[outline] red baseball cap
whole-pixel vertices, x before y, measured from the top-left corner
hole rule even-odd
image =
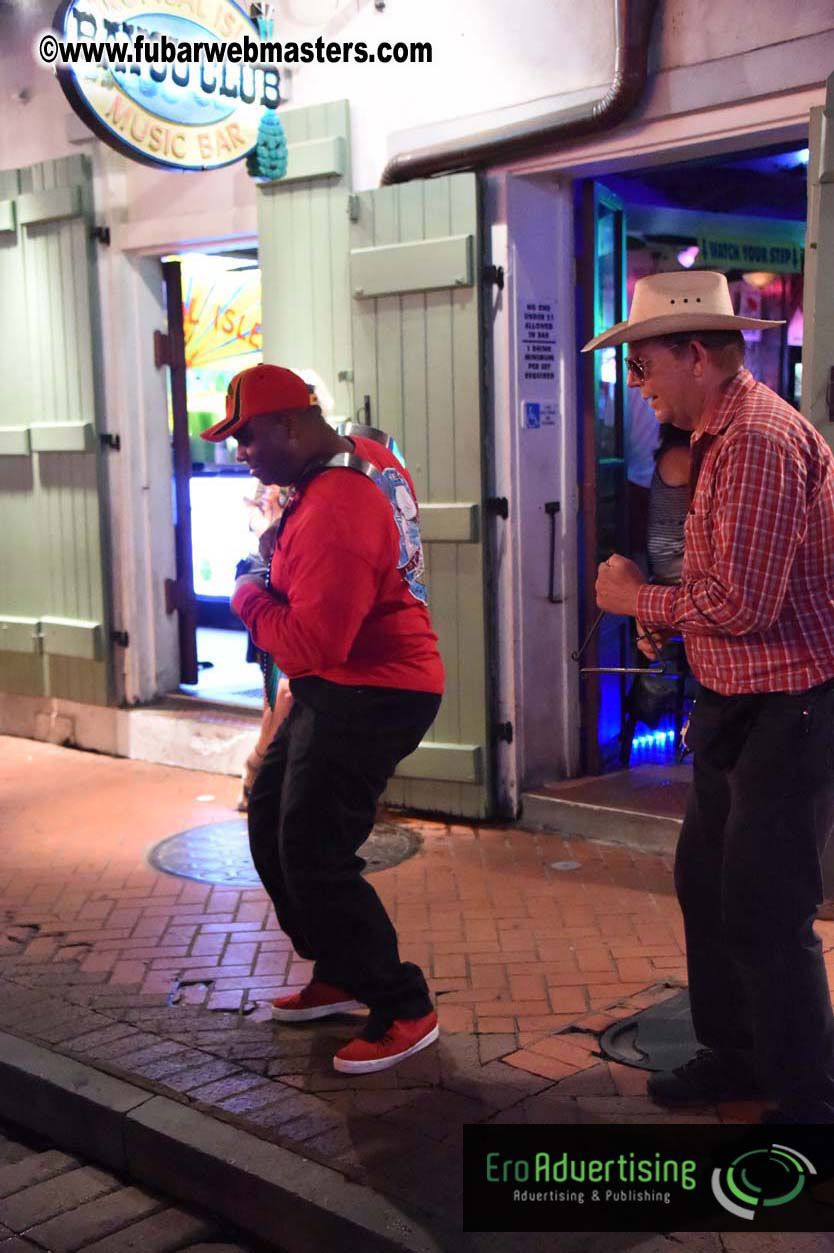
[[[265,413],[278,413],[306,408],[315,402],[308,384],[291,370],[268,364],[260,364],[239,372],[230,382],[226,397],[226,417],[203,432],[200,438],[213,442],[221,442],[233,435],[252,417]]]

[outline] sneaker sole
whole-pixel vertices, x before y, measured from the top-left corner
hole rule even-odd
[[[358,1061],[344,1060],[336,1056],[333,1060],[333,1065],[335,1070],[342,1073],[353,1074],[371,1073],[386,1069],[398,1064],[402,1061],[434,1043],[439,1038],[439,1026],[435,1026],[429,1033],[414,1045],[402,1052],[385,1058],[365,1061]]]
[[[301,1009],[286,1009],[272,1006],[272,1017],[276,1020],[286,1022],[310,1021],[340,1014],[366,1010],[367,1006],[355,1000],[348,1000],[327,1005]]]

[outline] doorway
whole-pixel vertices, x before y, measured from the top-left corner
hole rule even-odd
[[[784,320],[781,328],[746,332],[746,364],[756,378],[797,406],[801,392],[802,278],[808,149],[797,143],[724,157],[614,174],[577,184],[578,260],[578,345],[625,316],[637,279],[653,273],[697,267],[725,272],[737,310],[749,316]],[[583,487],[580,538],[580,638],[584,638],[595,619],[594,581],[597,564],[616,551],[631,557],[651,575],[648,536],[649,503],[658,468],[659,427],[650,408],[636,389],[626,388],[623,346],[579,357],[580,478]],[[641,666],[631,621],[606,615],[581,662],[582,763],[586,774],[597,775],[636,765],[671,766],[681,754],[680,728],[692,699],[682,664],[669,667],[668,691],[658,691],[648,714],[630,670]]]
[[[213,443],[201,439],[200,434],[224,416],[226,391],[234,374],[262,360],[261,279],[256,252],[250,250],[226,254],[190,253],[163,259],[169,315],[169,426],[172,440],[177,564],[177,579],[170,595],[180,619],[180,693],[195,698],[260,709],[263,699],[262,674],[246,630],[229,608],[237,563],[256,548],[266,505],[264,489],[235,458],[235,442]]]

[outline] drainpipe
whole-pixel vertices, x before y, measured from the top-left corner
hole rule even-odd
[[[382,175],[382,186],[450,172],[479,169],[517,159],[533,157],[581,136],[609,129],[624,120],[641,99],[646,83],[649,40],[658,0],[614,0],[616,44],[614,76],[607,94],[599,100],[460,140],[454,140],[398,154],[389,161]]]

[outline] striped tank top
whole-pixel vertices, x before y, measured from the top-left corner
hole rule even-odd
[[[654,582],[666,584],[678,583],[681,579],[684,547],[684,526],[689,506],[689,485],[670,486],[663,481],[656,467],[650,485],[648,513],[647,546],[649,573]]]

